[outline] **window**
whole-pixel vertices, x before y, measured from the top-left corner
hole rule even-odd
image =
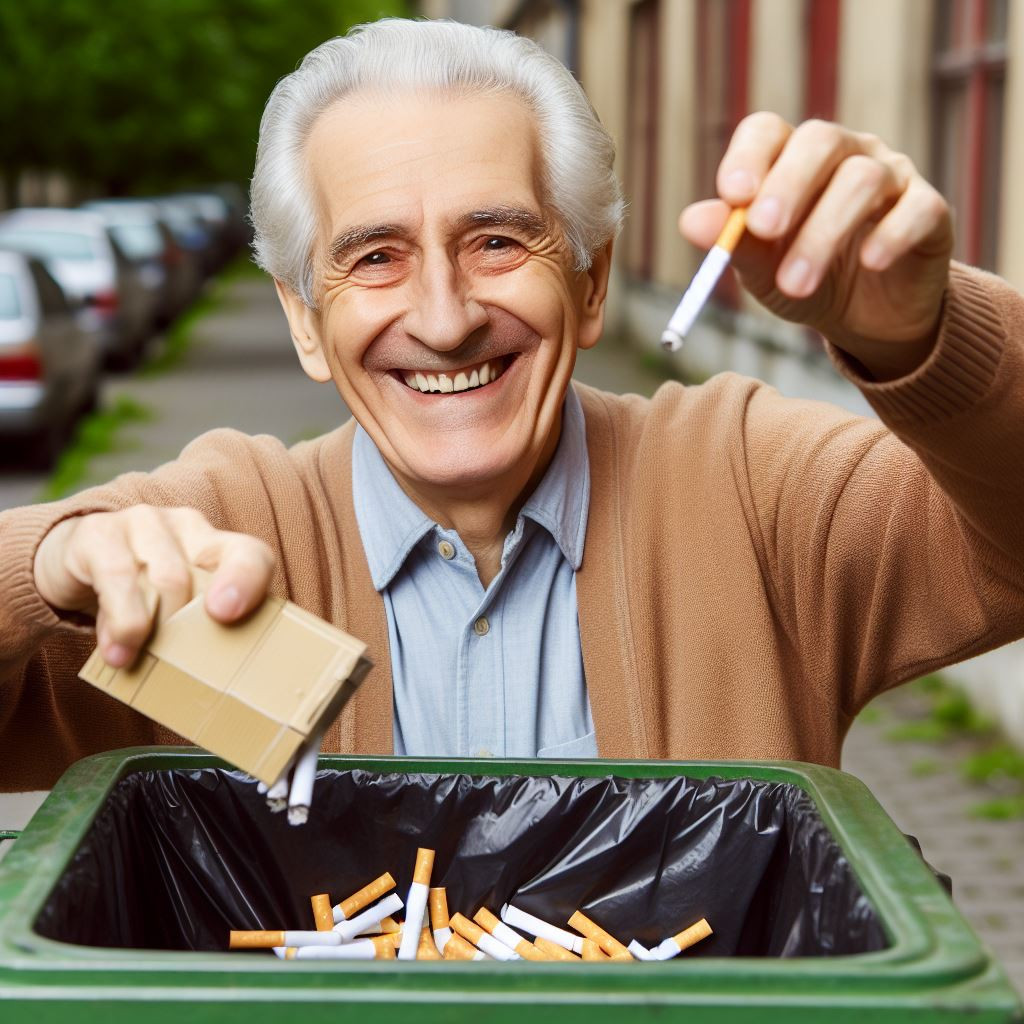
[[[648,279],[652,278],[655,240],[655,204],[657,181],[656,171],[658,148],[657,125],[659,80],[658,57],[658,0],[641,0],[631,8],[629,27],[627,145],[625,176],[626,193],[629,199],[629,215],[625,240],[627,270],[635,277]]]
[[[939,0],[936,11],[933,57],[933,128],[932,179],[957,211],[956,258],[990,269],[997,268],[1004,97],[1006,79],[1008,0]]]

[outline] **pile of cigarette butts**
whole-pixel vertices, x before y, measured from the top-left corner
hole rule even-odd
[[[482,906],[470,920],[459,912],[449,916],[445,887],[430,887],[435,851],[420,847],[404,907],[404,923],[393,916],[403,908],[394,877],[387,872],[333,907],[327,893],[310,897],[316,930],[230,931],[229,949],[272,949],[280,959],[347,960],[397,959],[402,960],[662,961],[670,959],[713,933],[705,918],[649,949],[634,939],[626,946],[577,909],[567,922],[575,933],[551,924],[508,903],[501,908],[500,918]]]

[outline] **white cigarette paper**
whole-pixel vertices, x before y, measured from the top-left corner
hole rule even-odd
[[[445,946],[452,936],[452,932],[450,927],[446,927],[434,929],[433,932],[435,943],[439,951],[443,954]]]
[[[301,752],[295,767],[288,796],[288,823],[294,826],[305,824],[308,819],[316,773],[321,741],[321,737],[317,735],[311,737]]]
[[[295,949],[294,955],[285,957],[289,959],[336,960],[370,960],[377,959],[378,955],[376,946],[369,940],[359,940],[354,942],[333,946],[303,946]]]
[[[266,795],[266,802],[269,809],[272,813],[278,813],[286,808],[288,799],[289,789],[289,783],[288,770],[286,770],[273,786],[268,789]]]
[[[349,942],[354,939],[367,928],[377,924],[384,918],[391,915],[402,908],[403,903],[401,898],[396,894],[392,893],[377,904],[358,914],[354,917],[334,925],[333,931],[340,936],[343,942]]]
[[[417,854],[412,882],[407,896],[402,938],[398,953],[398,960],[416,960],[420,937],[426,912],[434,853],[431,849],[419,848]]]
[[[515,928],[520,928],[533,935],[543,937],[577,954],[582,954],[582,936],[574,935],[567,931],[542,920],[507,903],[502,907],[500,916],[505,923]]]
[[[634,939],[629,943],[627,947],[630,953],[637,959],[643,961],[650,961],[655,959],[651,951]]]
[[[677,934],[666,939],[651,951],[652,958],[658,960],[668,960],[678,955],[686,949],[712,934],[712,929],[706,919],[703,918],[693,925]]]

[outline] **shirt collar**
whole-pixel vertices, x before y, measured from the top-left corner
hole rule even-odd
[[[352,483],[355,515],[374,587],[379,592],[388,587],[412,550],[436,525],[402,490],[371,438],[361,426],[357,425],[353,442]],[[589,506],[590,480],[584,416],[578,396],[570,385],[563,406],[562,427],[558,447],[545,475],[522,509],[519,516],[530,518],[549,532],[574,570],[579,570],[582,560]]]

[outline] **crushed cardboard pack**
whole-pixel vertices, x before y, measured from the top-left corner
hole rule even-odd
[[[286,600],[271,598],[241,623],[223,626],[206,613],[202,593],[158,625],[132,667],[113,669],[95,650],[80,671],[81,678],[171,730],[227,760],[268,785],[274,785],[304,742],[321,732],[335,719],[371,667],[363,643]]]

